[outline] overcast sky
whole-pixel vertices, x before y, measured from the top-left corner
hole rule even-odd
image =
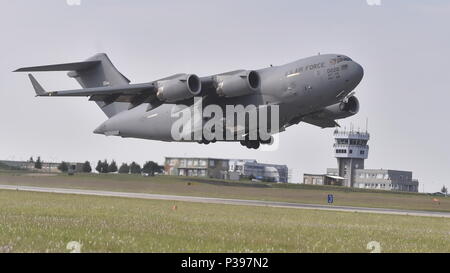
[[[36,98],[26,74],[15,74],[10,71],[24,66],[81,61],[99,52],[106,52],[118,69],[135,83],[148,81],[181,72],[192,73],[202,76],[237,69],[255,69],[282,64],[319,53],[339,53],[348,55],[365,68],[365,77],[355,92],[361,104],[360,114],[340,122],[344,126],[364,129],[368,117],[371,136],[369,158],[366,162],[366,168],[410,170],[421,182],[420,191],[438,191],[444,183],[449,187],[450,149],[449,139],[450,59],[448,52],[450,45],[450,1],[381,0],[381,6],[369,6],[365,0],[265,1],[213,1],[81,0],[81,6],[69,6],[66,0],[0,0],[0,42],[0,159],[24,160],[39,155],[46,161],[95,161],[106,158],[122,162],[153,160],[163,164],[164,156],[191,156],[229,158],[254,158],[261,162],[285,164],[294,171],[292,178],[294,182],[301,181],[303,173],[324,173],[327,167],[334,167],[332,129],[322,129],[306,124],[291,127],[281,135],[280,149],[271,152],[249,150],[236,143],[220,143],[208,146],[111,137],[96,135],[91,132],[107,118],[96,105],[85,98]],[[62,72],[35,74],[45,88],[57,90],[80,87]]]

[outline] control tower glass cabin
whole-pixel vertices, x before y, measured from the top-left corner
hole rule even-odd
[[[364,169],[364,160],[368,158],[369,147],[367,143],[370,137],[369,133],[351,130],[349,131],[344,130],[340,131],[338,129],[334,131],[334,137],[335,141],[334,146],[334,153],[338,163],[338,174],[345,179],[342,186],[353,187],[355,176],[355,169]]]

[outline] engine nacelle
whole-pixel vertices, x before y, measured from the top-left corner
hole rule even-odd
[[[201,81],[199,77],[193,74],[179,74],[156,82],[157,90],[157,96],[159,100],[166,102],[175,102],[191,98],[197,95],[201,92]]]
[[[359,101],[356,97],[352,96],[348,98],[346,102],[342,102],[326,107],[320,115],[331,119],[341,119],[349,117],[354,115],[358,113],[359,111]]]
[[[260,77],[258,72],[254,71],[246,71],[244,70],[233,73],[231,73],[215,76],[214,80],[214,84],[216,89],[217,95],[225,97],[234,97],[246,95],[253,94],[260,89],[261,82]]]

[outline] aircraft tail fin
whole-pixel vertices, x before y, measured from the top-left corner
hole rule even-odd
[[[67,63],[41,66],[27,67],[18,69],[13,72],[31,72],[54,71],[69,71],[68,76],[75,79],[84,88],[89,88],[115,86],[124,86],[129,85],[130,81],[122,74],[117,70],[110,60],[107,55],[103,53],[99,53],[82,62]],[[96,102],[103,111],[109,118],[120,112],[128,110],[130,104],[126,102],[116,102],[108,104],[102,101]],[[45,95],[45,91],[32,75],[29,75],[30,79],[36,92],[37,96]]]
[[[96,61],[97,65],[85,69],[72,71],[68,73],[68,76],[77,80],[80,85],[85,88],[128,85],[131,82],[127,78],[116,69],[106,54],[102,53],[97,54],[85,61],[85,63],[92,63]],[[96,101],[97,104],[108,117],[111,117],[120,112],[128,110],[130,104],[125,102],[106,103],[102,101]]]
[[[79,69],[75,69],[68,73],[68,76],[76,79],[83,88],[101,87],[108,86],[114,86],[127,85],[130,81],[117,70],[110,60],[106,54],[100,53],[90,58],[81,64],[86,64],[86,67]]]

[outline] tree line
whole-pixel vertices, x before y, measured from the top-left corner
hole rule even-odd
[[[118,167],[117,163],[113,159],[110,163],[106,160],[102,160],[104,161],[99,160],[95,168],[96,171],[101,174],[113,173],[126,174],[147,174],[152,176],[156,173],[163,173],[163,167],[159,166],[156,162],[152,161],[147,161],[142,167],[137,163],[133,161],[131,164],[123,163]],[[83,173],[92,173],[92,168],[90,162],[86,161],[87,162],[83,163],[82,170]],[[62,162],[58,167],[59,170],[63,172],[68,172],[70,167],[67,162]]]
[[[119,168],[115,160],[112,160],[110,163],[106,160],[98,160],[95,170],[99,173],[104,174],[110,173],[131,174],[145,174],[153,176],[156,173],[163,173],[163,167],[158,165],[155,161],[147,161],[141,168],[141,165],[133,161],[132,164],[122,163]],[[70,168],[71,168],[70,163],[63,161],[57,167],[59,171],[64,172],[69,172]],[[42,169],[43,162],[39,156],[35,161],[32,156],[29,161],[30,162],[34,163],[34,167],[37,169]],[[89,161],[85,161],[82,166],[81,171],[84,173],[91,173],[93,170]]]

